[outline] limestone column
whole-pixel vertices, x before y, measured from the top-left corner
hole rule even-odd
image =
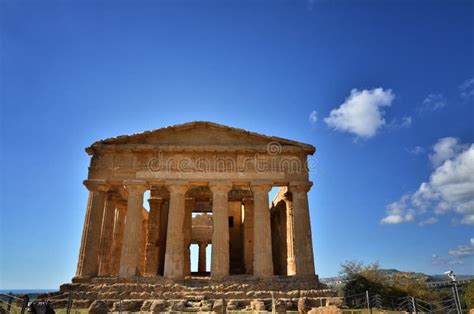
[[[162,198],[155,198],[149,198],[150,210],[148,220],[148,234],[146,247],[145,270],[144,275],[149,276],[156,276],[158,272],[159,266],[159,248],[160,220],[161,212]]]
[[[194,198],[185,198],[185,216],[183,228],[184,238],[184,275],[188,277],[191,273],[191,254],[190,250],[192,231],[192,212],[194,208],[195,201]]]
[[[147,239],[148,229],[148,212],[143,206],[142,209],[142,237],[141,244],[142,246],[140,252],[141,252],[140,261],[140,274],[144,274],[145,270],[146,250]]]
[[[253,274],[253,267],[254,253],[253,255],[254,247],[253,241],[254,221],[254,204],[253,199],[249,198],[245,198],[242,200],[244,207],[244,262],[246,274]]]
[[[232,185],[229,183],[218,183],[209,185],[213,195],[212,202],[213,224],[212,244],[211,263],[211,277],[217,279],[221,279],[229,274],[229,237],[228,214],[228,192],[232,189]]]
[[[307,193],[312,186],[312,182],[302,182],[304,183],[290,184],[289,189],[292,194],[293,203],[294,221],[295,228],[294,229],[294,243],[295,269],[295,275],[300,276],[307,277],[315,275],[314,266],[312,245],[311,228],[308,202]]]
[[[98,275],[99,265],[99,261],[100,239],[103,215],[106,197],[107,186],[98,183],[91,180],[87,180],[83,182],[89,190],[89,197],[84,225],[76,276],[83,277],[89,276],[93,277]]]
[[[198,272],[201,273],[205,273],[206,271],[206,251],[207,243],[203,242],[198,242],[199,248],[198,267]]]
[[[167,236],[166,247],[164,271],[164,276],[172,278],[180,278],[184,277],[184,239],[183,228],[185,217],[185,194],[188,189],[188,185],[170,185],[166,187],[170,193]]]
[[[135,180],[128,180],[124,182],[128,193],[127,208],[126,220],[122,247],[119,276],[124,277],[136,276],[140,275],[142,250],[143,246],[142,241],[143,232],[142,228],[143,222],[143,195],[147,187],[145,181]]]
[[[291,276],[296,274],[296,268],[294,254],[294,214],[293,203],[291,193],[286,192],[283,198],[285,202],[286,206],[286,234],[287,256],[287,276]]]
[[[126,212],[127,208],[127,204],[126,200],[116,200],[116,206],[115,217],[113,235],[113,239],[111,251],[111,259],[112,257],[111,266],[111,275],[117,276],[119,273],[121,254],[122,245],[125,226]]]
[[[272,249],[270,216],[268,192],[270,191],[271,187],[270,185],[259,184],[257,185],[252,185],[251,189],[254,195],[254,264],[253,273],[255,277],[267,278],[273,276],[273,270]]]
[[[169,201],[169,198],[165,198],[167,199],[163,199],[163,201],[160,218],[160,236],[159,241],[160,245],[159,254],[159,267],[158,274],[163,275],[164,273],[164,269],[166,249],[167,234],[168,226]]]
[[[99,263],[100,263],[98,275],[101,276],[107,276],[111,275],[111,264],[112,260],[111,255],[111,251],[113,239],[113,234],[116,203],[116,197],[113,191],[109,191],[107,194],[107,199],[103,216],[100,247]]]

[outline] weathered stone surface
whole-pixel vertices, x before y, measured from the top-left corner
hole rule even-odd
[[[229,300],[227,303],[227,310],[237,310],[239,307],[239,302],[236,300]]]
[[[154,300],[151,305],[149,309],[150,312],[154,313],[158,313],[167,311],[168,307],[168,303],[164,300]]]
[[[343,299],[339,297],[330,297],[326,299],[326,306],[333,306],[340,307],[343,303]]]
[[[184,311],[184,310],[186,307],[187,301],[185,300],[176,300],[171,302],[171,311]]]
[[[307,298],[299,298],[298,301],[297,305],[298,313],[305,313],[309,310],[309,306],[307,300],[308,302]]]
[[[107,305],[106,302],[105,302],[101,300],[96,300],[89,306],[88,310],[89,314],[104,314],[108,313],[108,309],[109,310]]]
[[[343,313],[343,311],[335,306],[327,306],[323,307],[314,307],[307,313],[310,314],[339,314]]]
[[[265,311],[265,305],[263,301],[259,300],[252,300],[250,304],[251,309],[257,311]]]
[[[213,302],[209,300],[202,300],[201,303],[199,310],[199,311],[204,312],[208,312],[212,310],[213,306]]]
[[[126,311],[133,312],[140,311],[142,305],[144,301],[142,300],[124,300],[120,301],[114,302],[113,307],[113,311],[123,311],[128,312]]]
[[[222,299],[216,299],[213,304],[212,311],[219,313],[223,313],[223,312],[225,308],[225,301]]]
[[[283,314],[286,313],[287,309],[287,305],[285,301],[279,299],[275,301],[275,313],[279,314]]]

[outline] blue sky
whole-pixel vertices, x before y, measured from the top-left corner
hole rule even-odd
[[[468,1],[267,1],[74,1],[26,1],[0,0],[1,41],[0,186],[0,288],[55,288],[71,279],[75,271],[87,197],[82,181],[86,178],[89,158],[83,149],[96,140],[196,120],[206,120],[309,143],[317,147],[310,202],[316,271],[322,277],[337,275],[340,263],[352,259],[379,263],[385,268],[438,273],[451,269],[458,273],[474,274],[474,181],[474,112],[473,3]]]

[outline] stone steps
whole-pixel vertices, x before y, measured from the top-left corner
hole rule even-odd
[[[186,312],[209,311],[221,308],[224,299],[229,310],[257,309],[271,306],[272,298],[288,309],[296,309],[303,299],[309,306],[318,306],[335,294],[329,290],[323,289],[317,280],[287,279],[275,279],[263,281],[253,280],[244,277],[237,280],[216,281],[210,280],[195,280],[169,281],[157,276],[153,281],[148,278],[142,279],[104,278],[82,279],[69,284],[62,285],[59,293],[45,295],[43,299],[54,299],[54,308],[66,307],[69,293],[71,293],[74,308],[86,308],[98,302],[110,311],[121,307],[121,311],[147,311],[156,313],[160,309],[168,311],[182,311]]]

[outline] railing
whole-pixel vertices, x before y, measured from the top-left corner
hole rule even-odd
[[[459,301],[455,293],[450,297],[429,301],[411,296],[399,297],[399,298],[387,296],[383,296],[379,294],[370,294],[367,290],[366,292],[353,295],[347,296],[341,298],[342,303],[341,306],[344,309],[352,310],[356,309],[363,310],[364,313],[372,313],[382,311],[392,311],[406,313],[428,313],[432,314],[445,313],[455,313],[460,314],[468,311],[462,309]]]
[[[0,305],[6,312],[11,313],[19,313],[24,314],[28,306],[29,298],[26,294],[22,299],[12,294],[6,294],[0,293]]]

